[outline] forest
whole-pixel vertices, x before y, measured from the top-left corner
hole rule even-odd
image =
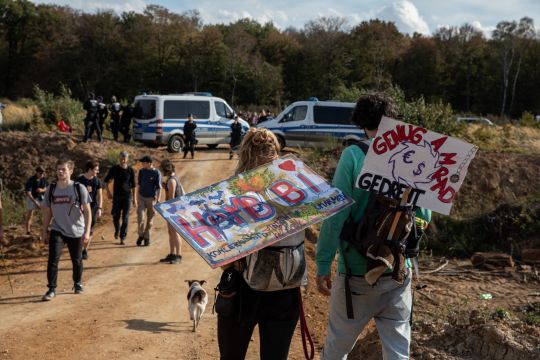
[[[271,23],[261,24],[248,18],[229,24],[204,24],[197,9],[178,14],[158,5],[148,5],[142,13],[103,11],[88,13],[71,8],[52,5],[38,5],[26,0],[0,0],[0,96],[14,100],[32,96],[36,84],[45,91],[56,92],[67,87],[76,98],[84,99],[90,90],[108,99],[112,94],[127,100],[140,93],[180,93],[194,91],[210,92],[227,100],[231,105],[244,107],[262,105],[279,109],[291,102],[316,97],[322,100],[332,99],[353,101],[357,94],[366,89],[384,89],[397,85],[410,99],[422,97],[427,101],[449,103],[455,111],[462,113],[492,114],[506,118],[518,118],[523,112],[540,113],[540,99],[537,88],[540,83],[540,36],[531,17],[500,21],[493,32],[487,35],[466,23],[458,27],[440,28],[430,36],[401,34],[393,23],[374,19],[353,25],[338,17],[319,17],[308,22],[301,28],[278,29]]]

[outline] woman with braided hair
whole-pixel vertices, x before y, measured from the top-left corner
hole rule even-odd
[[[234,296],[227,295],[226,301],[233,302],[232,311],[221,311],[217,304],[218,318],[218,341],[221,360],[244,359],[253,333],[254,327],[258,324],[260,339],[260,359],[283,360],[287,359],[291,340],[299,318],[300,310],[299,294],[300,286],[307,284],[307,268],[304,253],[304,230],[245,257],[229,266],[236,270],[238,281]],[[235,174],[244,172],[273,161],[279,157],[279,142],[273,133],[264,128],[251,128],[244,137],[239,150],[239,162]],[[225,271],[230,273],[232,269],[228,267]],[[290,270],[285,272],[284,265]]]

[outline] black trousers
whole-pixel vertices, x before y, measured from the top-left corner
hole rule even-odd
[[[119,234],[121,239],[125,239],[127,234],[128,221],[129,217],[129,212],[131,204],[131,194],[126,195],[113,196],[113,202],[112,209],[111,213],[113,218],[113,223],[115,231],[115,234]],[[120,226],[120,217],[122,221]]]
[[[87,141],[87,140],[92,138],[94,131],[96,132],[98,140],[102,142],[102,132],[97,119],[95,120],[85,120],[85,131],[83,141]]]
[[[113,139],[116,141],[118,140],[118,136],[120,129],[121,131],[120,124],[120,119],[112,118],[111,119],[111,124],[110,122],[111,127],[111,131],[113,135]],[[125,136],[124,137],[125,139]]]
[[[130,132],[131,121],[121,121],[120,124],[120,131],[123,135],[124,139],[124,142],[129,142],[131,137]]]
[[[80,283],[83,271],[82,252],[83,244],[81,238],[73,238],[65,236],[59,232],[51,229],[49,243],[49,252],[47,269],[48,289],[54,290],[57,286],[58,265],[62,252],[65,243],[68,247],[73,267],[73,283]]]
[[[238,313],[231,316],[223,316],[218,314],[218,341],[221,360],[239,360],[244,359],[248,348],[255,325],[259,325],[260,341],[260,360],[286,360],[288,356],[290,345],[299,317],[299,288],[268,292],[247,290],[243,289],[241,294],[242,298]]]
[[[185,145],[183,151],[184,149],[184,156],[186,156],[188,152],[190,152],[193,158],[194,154],[195,147],[196,141],[196,139],[188,139],[190,138],[186,139]]]

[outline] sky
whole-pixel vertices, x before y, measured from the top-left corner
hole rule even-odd
[[[198,10],[205,24],[228,23],[244,18],[248,18],[264,23],[271,21],[277,28],[284,29],[291,27],[301,29],[308,21],[323,17],[343,17],[347,19],[347,25],[352,28],[362,21],[377,18],[382,20],[395,22],[400,32],[412,34],[414,32],[430,35],[442,26],[459,26],[465,23],[470,23],[488,36],[498,22],[516,20],[526,16],[533,18],[537,29],[540,29],[540,0],[447,0],[443,1],[429,0],[335,0],[331,2],[327,0],[294,1],[290,0],[187,0],[92,0],[88,1],[78,0],[30,0],[35,3],[52,3],[60,5],[67,5],[86,12],[93,12],[100,10],[111,9],[119,13],[126,11],[142,12],[145,7],[150,4],[161,5],[176,13],[182,13],[189,10]]]

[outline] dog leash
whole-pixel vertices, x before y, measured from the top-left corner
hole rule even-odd
[[[315,350],[313,341],[308,329],[307,324],[305,317],[304,309],[302,299],[301,288],[298,288],[299,303],[300,315],[300,325],[302,342],[304,354],[306,359],[310,360],[314,359],[314,354]],[[309,342],[310,348],[310,353],[308,356],[307,342]]]

